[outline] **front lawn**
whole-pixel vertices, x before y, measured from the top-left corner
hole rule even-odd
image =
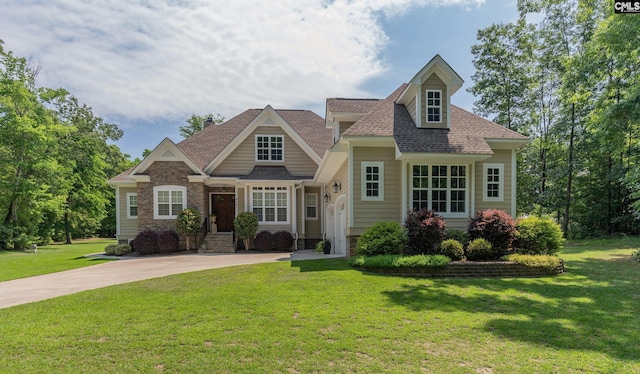
[[[78,240],[69,245],[61,244],[57,244],[39,247],[37,254],[25,251],[0,251],[0,281],[4,281],[67,270],[93,265],[109,260],[84,258],[83,256],[89,254],[103,252],[105,247],[109,244],[115,243],[115,240],[105,239],[89,239],[87,240]]]
[[[567,273],[551,278],[427,279],[374,275],[351,269],[346,260],[326,260],[273,263],[226,268],[166,277],[96,290],[0,310],[0,372],[158,372],[271,373],[377,372],[412,373],[430,372],[447,373],[576,373],[581,372],[640,373],[640,331],[638,325],[640,306],[640,263],[630,260],[631,250],[639,245],[630,241],[570,244],[559,255],[564,259]]]

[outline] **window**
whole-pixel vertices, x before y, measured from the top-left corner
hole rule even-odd
[[[127,202],[127,218],[129,219],[133,219],[137,218],[137,193],[128,193],[126,194]]]
[[[318,216],[317,215],[317,207],[318,195],[314,193],[305,194],[306,218],[308,220],[317,220]]]
[[[284,137],[280,135],[273,136],[263,135],[256,135],[256,161],[284,161],[284,149],[283,145],[284,141]]]
[[[154,198],[154,219],[175,219],[181,211],[186,208],[186,187],[180,186],[156,186],[153,188]]]
[[[384,201],[384,162],[362,162],[361,183],[361,200],[366,201]]]
[[[253,187],[252,189],[251,202],[252,210],[258,217],[258,221],[261,223],[289,223],[288,214],[289,191],[288,187]]]
[[[467,210],[467,167],[458,165],[412,165],[411,197],[412,197],[411,205],[414,210],[427,209],[431,209],[442,214],[464,214]]]
[[[426,108],[427,122],[441,122],[441,90],[426,90]]]
[[[483,201],[503,201],[504,199],[503,192],[504,194],[504,164],[483,164],[483,171],[484,180],[483,187]]]

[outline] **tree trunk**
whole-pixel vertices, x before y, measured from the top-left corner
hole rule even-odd
[[[572,195],[572,187],[573,165],[573,158],[575,126],[575,104],[572,104],[572,115],[570,133],[569,151],[568,158],[568,178],[567,185],[564,217],[563,228],[564,236],[566,237],[568,233],[570,218],[570,210]]]
[[[65,211],[64,218],[64,225],[65,235],[66,241],[65,239],[65,244],[72,244],[72,240],[70,230],[71,232],[71,226],[69,216],[70,213],[68,209]]]

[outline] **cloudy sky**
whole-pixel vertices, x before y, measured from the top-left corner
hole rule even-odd
[[[262,108],[269,104],[275,108],[310,109],[323,116],[326,97],[385,97],[402,83],[407,81],[438,52],[465,80],[465,88],[470,87],[473,68],[470,50],[478,30],[494,23],[509,22],[517,17],[515,0],[211,0],[0,0],[0,37],[4,42],[4,48],[19,56],[30,58],[41,67],[39,86],[62,87],[93,108],[95,114],[120,126],[126,133],[117,143],[124,152],[138,158],[145,148],[154,148],[165,136],[180,142],[177,128],[192,114],[220,113],[228,119],[248,108]],[[453,103],[471,110],[475,99],[462,88],[453,98]]]

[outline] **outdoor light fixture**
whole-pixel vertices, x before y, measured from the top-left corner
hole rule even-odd
[[[333,191],[334,193],[338,193],[341,189],[341,184],[337,182],[339,181],[334,181],[333,187]]]
[[[329,202],[330,198],[329,194],[325,192],[324,196],[324,200],[326,203]]]

